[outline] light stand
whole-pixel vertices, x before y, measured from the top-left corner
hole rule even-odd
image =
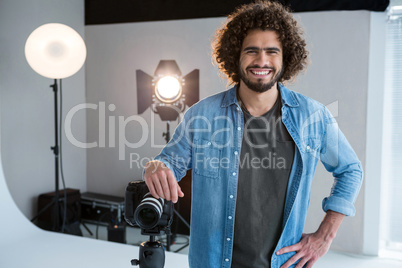
[[[57,232],[65,230],[60,230],[60,225],[59,221],[60,217],[59,200],[60,202],[59,181],[59,148],[58,117],[58,88],[57,79],[54,79],[54,84],[50,85],[51,88],[53,88],[54,96],[54,112],[55,134],[55,146],[51,147],[52,152],[53,151],[55,159],[55,196],[53,200],[42,209],[38,213],[35,217],[30,220],[33,222],[40,216],[49,208],[54,205],[53,218],[53,225],[52,230]],[[63,197],[63,202],[67,202],[66,201]]]
[[[162,133],[162,136],[165,137],[165,140],[167,144],[170,140],[170,121],[167,121],[166,128],[166,132]]]
[[[55,158],[55,200],[51,203],[54,203],[54,231],[60,231],[59,218],[60,220],[59,198],[59,148],[58,117],[58,90],[57,79],[54,79],[54,84],[49,86],[53,88],[54,96],[54,111],[55,133],[55,146],[51,147],[52,152],[53,151]],[[67,200],[63,199],[63,201],[66,205]],[[66,189],[63,190],[66,191]],[[63,231],[65,230],[60,230]]]
[[[59,133],[58,129],[59,124],[58,117],[58,110],[57,99],[58,101],[57,94],[58,90],[57,85],[57,79],[54,79],[54,84],[49,86],[54,89],[53,90],[54,100],[54,135],[55,145],[49,148],[53,151],[54,157],[55,180],[55,193],[56,193],[54,202],[56,202],[55,206],[54,207],[55,211],[54,215],[55,219],[55,231],[59,231],[59,217],[60,213],[59,208]],[[65,203],[68,200],[64,200]]]
[[[66,25],[58,23],[49,23],[41,26],[34,30],[29,36],[25,45],[25,55],[28,63],[33,70],[44,77],[54,79],[54,84],[50,85],[54,93],[54,117],[55,129],[54,133],[55,137],[55,145],[51,147],[55,158],[55,195],[53,200],[42,209],[31,221],[34,221],[42,214],[53,205],[54,209],[52,217],[53,219],[53,225],[52,230],[57,232],[64,231],[66,211],[66,189],[64,189],[64,210],[63,225],[60,229],[60,212],[59,203],[60,199],[59,182],[59,174],[60,154],[61,148],[59,143],[58,98],[58,92],[59,88],[56,80],[59,79],[61,91],[61,79],[72,76],[83,66],[86,58],[86,46],[81,36],[73,29]]]

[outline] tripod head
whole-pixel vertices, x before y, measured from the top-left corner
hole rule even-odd
[[[139,265],[140,268],[162,268],[164,267],[165,259],[165,251],[161,242],[155,240],[155,236],[150,235],[150,240],[145,242],[141,243],[139,250],[139,259],[140,260],[136,259],[131,260],[131,265],[135,266]]]

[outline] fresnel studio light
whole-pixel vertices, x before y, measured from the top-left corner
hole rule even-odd
[[[153,77],[140,70],[136,70],[137,88],[138,114],[142,114],[149,106],[155,114],[160,116],[161,120],[167,122],[167,131],[162,134],[167,143],[170,139],[170,121],[177,120],[179,116],[186,108],[191,106],[199,100],[199,69],[195,69],[183,77],[175,60],[161,60],[156,69]],[[140,259],[131,261],[133,265],[140,264],[140,268],[148,267],[152,267],[156,268],[163,267],[164,263],[164,251],[162,247],[155,247],[161,243],[155,240],[152,234],[149,242],[141,244],[140,251]],[[172,236],[169,231],[166,233],[167,237],[166,250],[170,251],[170,246],[172,243]],[[173,207],[173,213],[190,229],[189,224]],[[170,230],[170,222],[169,225],[167,229]],[[153,256],[151,259],[149,256]]]
[[[186,75],[183,76],[175,60],[161,60],[158,65],[154,73],[154,76],[150,76],[141,70],[136,70],[137,88],[138,114],[142,114],[149,106],[155,114],[159,114],[162,121],[167,121],[167,132],[163,134],[167,143],[170,139],[170,121],[177,120],[180,114],[184,111],[186,107],[189,107],[199,100],[199,70],[195,69]]]

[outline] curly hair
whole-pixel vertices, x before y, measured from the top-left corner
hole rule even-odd
[[[284,73],[278,82],[283,82],[292,79],[301,71],[307,67],[308,61],[308,52],[306,49],[306,43],[302,36],[303,31],[287,8],[276,2],[257,0],[256,2],[238,7],[228,18],[227,22],[222,28],[217,30],[213,44],[213,56],[221,72],[226,75],[232,85],[240,83],[239,65],[241,49],[244,39],[250,30],[257,29],[275,31],[282,45],[283,51],[283,63]]]

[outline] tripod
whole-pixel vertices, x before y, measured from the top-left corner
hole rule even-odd
[[[38,213],[35,217],[30,220],[33,222],[48,209],[53,206],[53,222],[52,231],[57,231],[55,232],[64,231],[60,226],[60,212],[59,203],[60,199],[59,184],[59,149],[60,147],[59,142],[59,138],[58,125],[59,127],[58,118],[58,88],[57,79],[54,79],[54,84],[49,86],[53,89],[54,95],[54,110],[55,146],[52,146],[51,149],[53,151],[55,159],[55,195],[53,200],[43,208]],[[66,213],[66,190],[64,190],[64,198],[62,198],[64,202],[64,213]],[[61,78],[60,80],[60,88],[61,86]],[[63,226],[64,228],[64,221]]]
[[[151,235],[149,241],[144,242],[140,244],[139,253],[139,259],[135,259],[131,260],[131,265],[135,266],[139,265],[140,268],[163,268],[165,263],[165,252],[163,246],[160,242],[155,240],[155,236]]]

